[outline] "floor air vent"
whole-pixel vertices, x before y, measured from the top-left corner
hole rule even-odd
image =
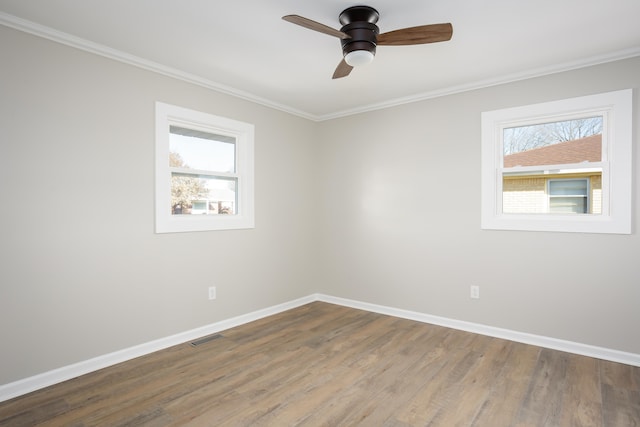
[[[206,336],[192,342],[189,344],[194,347],[201,345],[219,338],[223,338],[221,334],[214,334],[212,335]]]

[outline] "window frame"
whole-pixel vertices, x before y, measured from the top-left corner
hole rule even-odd
[[[161,102],[156,102],[155,110],[156,114],[155,187],[155,233],[187,232],[241,229],[255,228],[254,208],[254,125],[239,121]],[[174,126],[231,137],[235,139],[236,151],[236,170],[237,184],[236,193],[237,200],[236,215],[172,215],[170,208],[171,200],[171,179],[172,169],[169,164],[170,140],[170,126]]]
[[[485,112],[481,113],[481,229],[492,230],[511,230],[631,234],[632,194],[632,109],[633,89],[626,89],[580,97]],[[602,115],[604,119],[602,137],[602,161],[588,165],[602,167],[602,213],[572,215],[553,213],[536,214],[502,213],[503,147],[502,138],[504,128],[584,117]],[[579,169],[579,164],[565,165],[551,165],[547,169]]]

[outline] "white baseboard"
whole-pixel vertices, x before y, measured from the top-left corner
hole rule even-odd
[[[640,354],[631,353],[585,344],[536,335],[505,329],[421,313],[336,297],[316,293],[315,300],[350,307],[378,313],[456,329],[479,334],[537,346],[601,359],[640,367]]]
[[[198,338],[209,335],[254,321],[272,315],[304,305],[317,300],[314,294],[299,299],[263,309],[194,329],[97,357],[49,371],[30,377],[0,386],[0,402],[52,385],[113,365],[158,351],[176,345],[192,341]]]
[[[640,354],[629,353],[595,346],[530,334],[416,312],[321,294],[313,294],[308,296],[194,329],[104,355],[0,386],[0,402],[55,384],[119,363],[176,345],[191,341],[201,337],[213,334],[316,301],[320,301],[392,316],[451,328],[567,352],[640,367]]]

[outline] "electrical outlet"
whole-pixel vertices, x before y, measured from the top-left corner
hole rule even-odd
[[[470,288],[470,298],[475,299],[479,299],[480,297],[480,290],[479,286],[475,285],[472,285]]]
[[[209,300],[215,300],[216,298],[216,287],[213,286],[208,288],[208,296]]]

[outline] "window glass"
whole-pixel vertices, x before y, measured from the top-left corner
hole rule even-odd
[[[171,202],[170,207],[172,215],[181,215],[198,213],[211,215],[222,214],[228,214],[232,215],[236,214],[237,196],[236,192],[237,184],[237,178],[219,178],[203,175],[194,175],[174,172],[171,176]],[[202,202],[207,206],[206,210],[202,210]]]
[[[603,156],[603,115],[522,126],[507,127],[503,130],[502,139],[503,152],[502,189],[503,213],[513,214],[520,213],[538,214],[543,213],[589,213],[600,214],[602,210],[601,186],[603,170],[602,162]],[[573,198],[559,198],[551,191],[561,191],[561,186],[568,186],[572,183],[584,184],[590,179],[596,184],[591,190],[593,194],[586,194],[587,186],[580,199]],[[588,205],[589,199],[593,201],[593,207]]]
[[[588,204],[588,179],[568,179],[566,180],[549,180],[549,211],[553,213],[573,213],[580,214],[589,213]]]
[[[172,126],[170,128],[170,166],[219,172],[235,173],[235,138],[221,135]]]
[[[505,128],[503,132],[503,143],[504,167],[528,166],[562,164],[589,162],[600,162],[602,158],[602,138],[603,116],[595,116],[555,122]]]

